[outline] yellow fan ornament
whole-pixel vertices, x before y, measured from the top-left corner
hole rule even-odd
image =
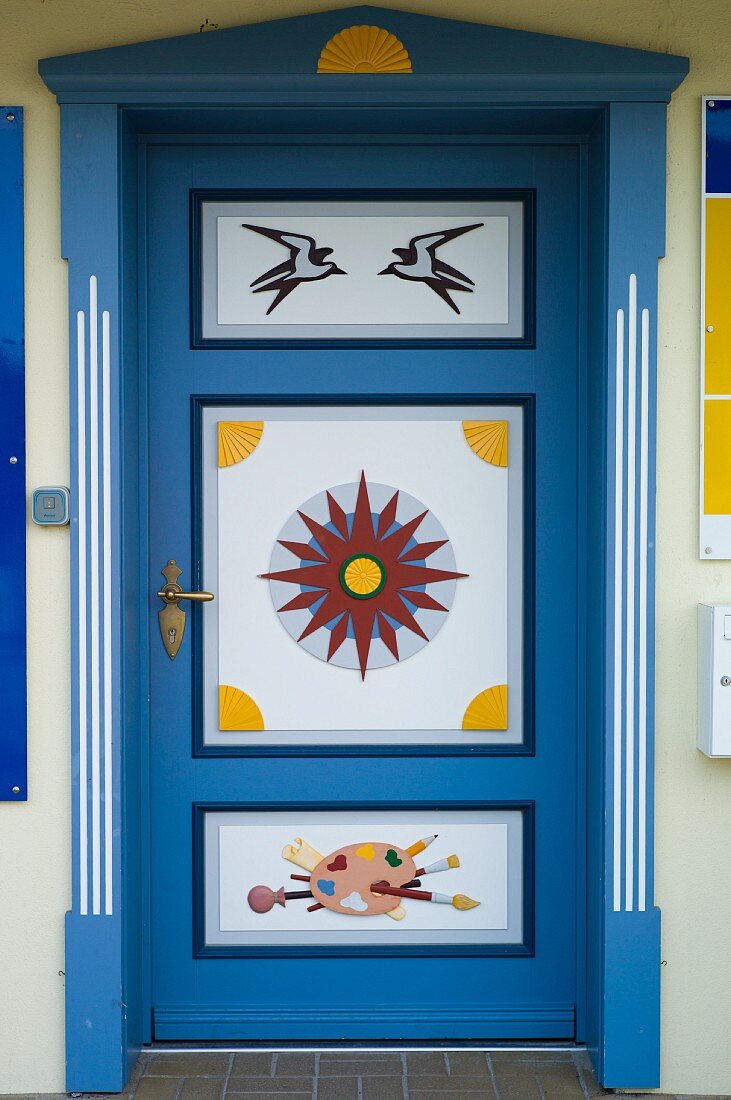
[[[345,28],[329,40],[319,56],[317,73],[409,73],[413,71],[410,57],[403,45],[393,34],[379,27],[362,25]]]
[[[249,731],[265,729],[263,716],[257,704],[249,695],[237,688],[227,685],[219,685],[219,730],[224,731]]]
[[[508,685],[497,685],[485,690],[477,695],[471,702],[465,712],[462,725],[462,730],[508,730]]]
[[[485,462],[501,467],[508,467],[508,433],[509,425],[507,421],[470,421],[464,420],[462,425],[466,441],[475,454]]]
[[[218,467],[227,467],[238,463],[249,457],[257,447],[262,437],[265,422],[258,421],[252,422],[231,422],[219,421],[218,426]]]

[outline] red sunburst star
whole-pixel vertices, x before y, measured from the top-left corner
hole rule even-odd
[[[362,472],[350,533],[345,512],[328,491],[327,496],[332,531],[301,511],[299,516],[315,538],[320,549],[307,543],[278,540],[302,563],[295,568],[264,574],[262,578],[303,585],[312,590],[301,592],[278,610],[282,612],[305,609],[322,601],[300,636],[299,641],[336,620],[331,629],[327,660],[331,659],[346,639],[352,622],[361,675],[364,680],[375,626],[388,650],[399,661],[397,633],[389,618],[428,641],[428,637],[408,607],[406,601],[417,608],[447,612],[447,608],[418,587],[430,583],[461,578],[467,574],[431,568],[422,563],[449,540],[409,544],[429,511],[424,511],[389,534],[395,520],[399,494],[398,489],[382,510],[374,529],[366,479]]]

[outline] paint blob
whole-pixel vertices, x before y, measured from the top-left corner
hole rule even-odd
[[[317,882],[317,888],[324,894],[331,897],[335,894],[335,885],[334,881],[330,880],[319,879]]]
[[[362,912],[368,909],[368,904],[357,891],[353,891],[350,895],[342,899],[340,903],[342,907]]]

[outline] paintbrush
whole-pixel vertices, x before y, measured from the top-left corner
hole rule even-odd
[[[250,890],[247,896],[248,904],[253,911],[259,913],[269,912],[276,903],[284,907],[288,900],[307,898],[313,898],[311,891],[285,891],[283,886],[276,891],[266,885],[257,885]]]
[[[406,849],[407,854],[412,857],[420,853],[437,839],[438,834],[425,838],[419,840]]]
[[[415,900],[423,900],[438,904],[448,904],[461,911],[470,910],[481,903],[461,894],[450,896],[442,893],[385,886],[379,883],[375,883],[370,887],[374,893],[397,897],[408,898]]]
[[[460,867],[460,861],[457,855],[454,854],[447,857],[425,867],[415,871],[416,876],[426,875]]]
[[[400,889],[403,890],[411,890],[415,887],[421,887],[421,879],[411,879],[411,882],[402,882]],[[389,888],[390,884],[385,878],[382,885]],[[376,882],[371,889],[373,890],[377,890],[380,883]]]

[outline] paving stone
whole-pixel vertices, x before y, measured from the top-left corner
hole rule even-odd
[[[365,1077],[361,1079],[362,1095],[362,1100],[404,1100],[403,1077],[389,1077],[369,1078]],[[318,1100],[320,1100],[320,1095],[318,1091]]]
[[[226,1096],[236,1097],[236,1100],[280,1100],[281,1096],[285,1095],[280,1092],[264,1091],[248,1091],[233,1093],[226,1093]],[[312,1100],[312,1089],[307,1091],[292,1093],[287,1093],[289,1100]]]
[[[414,1091],[428,1093],[440,1092],[446,1089],[451,1090],[454,1096],[468,1095],[474,1093],[495,1100],[495,1093],[489,1076],[450,1075],[447,1079],[440,1075],[409,1074],[407,1079],[408,1083],[409,1094],[412,1095]]]
[[[383,1076],[401,1076],[403,1072],[403,1067],[400,1059],[380,1059],[336,1060],[326,1059],[323,1055],[320,1062],[320,1078],[333,1077],[368,1076],[374,1077]]]
[[[239,1076],[247,1075],[258,1076],[272,1076],[272,1068],[273,1054],[264,1052],[244,1052],[235,1054],[233,1064],[232,1074]]]
[[[553,1065],[541,1065],[536,1068],[535,1073],[545,1094],[546,1100],[572,1100],[583,1096],[582,1090],[577,1070],[573,1063],[557,1063]]]
[[[401,1052],[393,1051],[370,1051],[366,1050],[354,1051],[342,1051],[328,1050],[320,1054],[320,1066],[333,1062],[389,1063],[399,1066],[403,1066]]]
[[[489,1070],[486,1055],[482,1052],[459,1051],[457,1052],[448,1052],[445,1057],[451,1075],[456,1076],[464,1075],[469,1076],[489,1076]]]
[[[272,1060],[275,1076],[297,1076],[301,1077],[314,1076],[316,1071],[316,1055],[308,1053],[284,1052],[276,1055],[276,1061]]]
[[[264,1093],[278,1096],[305,1093],[311,1094],[313,1089],[313,1077],[281,1077],[273,1078],[269,1076],[258,1077],[251,1075],[244,1077],[231,1075],[229,1082],[226,1095],[233,1094],[249,1093],[258,1095]]]
[[[458,1100],[482,1100],[486,1097],[492,1096],[492,1093],[487,1093],[483,1090],[470,1092],[460,1092],[452,1091],[448,1086],[446,1090],[438,1091],[432,1091],[414,1090],[409,1087],[409,1100]],[[525,1097],[516,1097],[515,1100],[525,1100]]]
[[[512,1067],[531,1067],[573,1064],[572,1053],[568,1051],[549,1051],[532,1054],[527,1052],[511,1051],[494,1051],[489,1054],[489,1058],[495,1068],[499,1066],[508,1069]]]
[[[225,1081],[224,1077],[215,1078],[198,1076],[185,1079],[180,1095],[178,1100],[221,1100]]]
[[[181,1083],[181,1077],[149,1077],[143,1076],[135,1092],[135,1100],[173,1100]]]
[[[144,1077],[163,1076],[224,1076],[228,1073],[229,1055],[214,1053],[172,1053],[154,1054],[144,1072]]]
[[[536,1071],[531,1065],[523,1063],[506,1066],[494,1066],[496,1087],[501,1100],[539,1100],[540,1093],[536,1080]],[[581,1096],[580,1089],[578,1095]]]
[[[129,1092],[133,1091],[150,1062],[151,1056],[148,1052],[143,1052],[139,1057],[131,1073],[126,1087]]]
[[[572,1060],[543,1057],[532,1059],[525,1057],[506,1054],[490,1055],[498,1090],[503,1100],[522,1100],[522,1096],[533,1098],[540,1095],[540,1090],[536,1082],[538,1078],[545,1092],[548,1083],[557,1099],[560,1095],[559,1089],[563,1088],[567,1096],[583,1097],[576,1067]],[[566,1088],[573,1090],[566,1093]],[[547,1093],[546,1100],[551,1100]]]
[[[573,1054],[573,1060],[580,1074],[580,1083],[583,1083],[583,1087],[586,1095],[591,1098],[614,1095],[610,1090],[606,1090],[597,1082],[592,1063],[587,1051],[578,1051]]]
[[[319,1078],[317,1090],[317,1100],[359,1100],[358,1083],[358,1077],[347,1078],[339,1077],[335,1078]],[[403,1092],[398,1099],[402,1100]],[[377,1079],[379,1082],[384,1079]]]
[[[407,1052],[406,1057],[409,1078],[412,1074],[433,1074],[447,1076],[447,1069],[444,1054],[440,1052]]]

